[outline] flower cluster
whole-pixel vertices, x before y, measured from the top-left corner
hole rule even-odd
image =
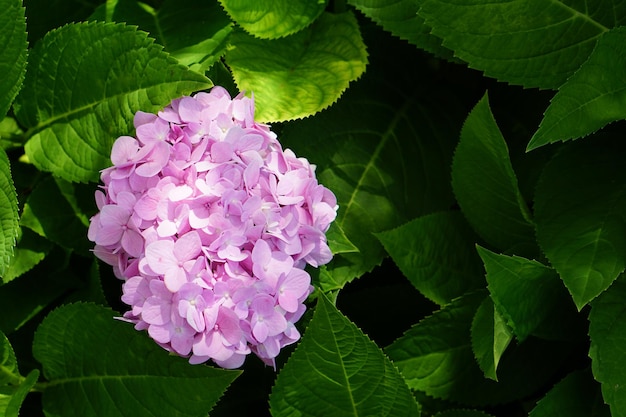
[[[142,112],[135,114],[136,137],[122,136],[115,141],[111,154],[113,166],[102,171],[101,179],[105,186],[95,194],[99,211],[91,220],[88,236],[95,243],[94,254],[112,266],[117,277],[124,280],[122,300],[131,307],[123,316],[139,330],[145,330],[161,346],[196,363],[211,360],[224,368],[240,367],[248,353],[253,352],[271,366],[281,348],[298,340],[300,335],[294,324],[305,311],[304,301],[312,289],[305,265],[319,266],[328,262],[332,256],[324,235],[336,215],[336,197],[316,180],[314,168],[305,158],[297,158],[292,151],[282,149],[274,133],[265,125],[254,122],[254,100],[241,95],[232,99],[224,88],[214,87],[211,91],[177,99],[156,115]]]

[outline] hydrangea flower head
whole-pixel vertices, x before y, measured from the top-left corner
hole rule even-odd
[[[215,86],[211,91],[177,99],[156,115],[142,112],[135,114],[136,137],[122,136],[115,141],[111,154],[112,166],[101,172],[102,186],[95,195],[99,211],[91,220],[87,237],[95,243],[94,254],[112,267],[116,276],[124,281],[122,301],[131,307],[123,316],[139,330],[145,330],[161,346],[196,363],[212,361],[226,369],[242,366],[247,354],[253,352],[271,366],[283,346],[296,342],[301,336],[294,325],[305,311],[304,301],[311,292],[310,276],[304,269],[307,264],[317,267],[330,261],[332,255],[324,235],[336,216],[337,204],[334,194],[317,182],[314,166],[288,149],[284,150],[269,127],[254,121],[254,100],[241,94],[233,99],[224,88]]]

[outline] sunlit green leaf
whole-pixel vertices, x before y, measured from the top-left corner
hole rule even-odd
[[[530,87],[553,88],[559,87],[577,70],[590,54],[598,38],[609,29],[626,23],[626,4],[620,0],[608,0],[592,3],[576,0],[505,0],[501,1],[479,0],[456,1],[446,0],[426,0],[421,2],[419,13],[433,29],[433,34],[443,39],[443,45],[454,51],[455,55],[468,63],[470,67],[484,71],[486,75],[511,83]]]
[[[623,166],[626,155],[626,148],[620,138],[608,138],[573,142],[568,145],[551,160],[545,168],[537,187],[534,206],[538,241],[551,263],[558,272],[573,298],[576,306],[580,309],[607,288],[624,269],[626,262],[626,171]]]
[[[623,104],[626,100],[626,89],[623,81],[626,77],[626,28],[620,27],[607,32],[599,39],[595,48],[588,59],[580,68],[558,91],[547,110],[539,128],[532,138],[528,146],[529,151],[545,144],[579,138],[594,132],[609,123],[619,120],[626,119],[626,109]]]
[[[496,308],[491,298],[487,297],[480,305],[473,319],[471,329],[471,334],[472,350],[479,366],[487,378],[497,381],[497,371],[498,365],[502,356],[512,339],[513,335],[509,327]]]
[[[270,407],[273,417],[300,415],[315,416],[400,416],[420,416],[417,403],[395,367],[377,346],[333,306],[323,294],[319,299],[314,315],[299,346],[279,374],[270,397]]]
[[[53,311],[44,320],[35,335],[33,350],[35,358],[43,364],[43,376],[48,380],[43,397],[43,409],[48,416],[80,415],[85,417],[98,416],[106,417],[127,415],[140,416],[199,416],[207,414],[231,382],[239,375],[239,371],[228,371],[205,366],[190,365],[185,359],[171,356],[143,333],[136,331],[131,324],[114,319],[115,313],[111,310],[91,304],[70,304]]]
[[[602,295],[592,302],[592,308],[589,317],[590,323],[589,334],[591,341],[589,355],[592,360],[592,369],[595,379],[600,382],[604,402],[608,404],[613,417],[621,417],[626,416],[626,369],[623,365],[626,361],[626,305],[624,301],[626,294],[626,280],[620,278]]]
[[[321,111],[335,102],[351,82],[359,78],[365,70],[367,62],[367,55],[356,18],[351,12],[336,14],[324,13],[309,27],[289,37],[275,40],[264,40],[256,38],[241,31],[233,33],[231,37],[232,49],[227,52],[226,59],[231,69],[239,90],[254,94],[256,106],[256,119],[260,121],[281,121],[306,117]]]
[[[0,0],[0,30],[0,75],[0,119],[3,119],[22,85],[26,69],[27,47],[27,39],[25,13],[21,0]]]
[[[327,0],[258,0],[254,1],[242,0],[219,0],[223,7],[237,24],[251,34],[260,38],[271,39],[283,37],[299,31],[310,25],[325,9]]]
[[[431,28],[427,25],[422,17],[418,15],[419,3],[412,0],[349,0],[348,2],[385,29],[400,38],[408,41],[412,44],[436,55],[443,58],[449,59],[453,58],[452,51],[442,46],[442,40],[431,33]]]
[[[529,414],[529,417],[611,417],[608,407],[603,402],[598,383],[592,377],[591,373],[588,369],[581,371],[576,371],[570,374],[552,388],[537,404]]]
[[[455,195],[463,213],[478,234],[491,244],[503,251],[515,249],[517,253],[532,251],[535,246],[534,231],[525,202],[519,190],[517,178],[510,161],[508,148],[491,112],[486,94],[468,116],[461,132],[461,138],[455,153],[452,168],[452,183]]]
[[[4,150],[0,150],[0,276],[2,276],[9,265],[18,234],[19,226],[19,218],[17,196],[11,174],[10,162]]]
[[[114,2],[108,2],[100,6],[89,19],[138,25],[140,29],[146,31],[174,57],[183,65],[189,66],[191,70],[202,73],[220,58],[225,53],[228,36],[232,30],[232,23],[216,1],[204,0],[187,0],[183,2],[176,0],[167,0],[157,9],[144,3],[133,0],[118,0]]]
[[[69,181],[96,181],[100,170],[110,164],[109,156],[112,143],[119,136],[133,133],[133,117],[135,110],[156,111],[180,95],[211,87],[208,79],[181,66],[169,57],[142,32],[133,27],[120,24],[80,23],[65,26],[50,33],[33,48],[28,66],[28,75],[23,88],[17,99],[17,117],[22,124],[28,127],[26,149],[27,156],[39,169],[51,172]]]
[[[469,291],[484,286],[484,274],[480,260],[474,248],[476,237],[461,214],[457,212],[440,212],[418,218],[394,229],[377,233],[376,235],[401,271],[418,290],[428,298],[441,305],[445,304]]]

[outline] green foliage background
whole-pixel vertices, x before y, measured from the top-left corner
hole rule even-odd
[[[521,416],[626,416],[626,143],[626,2],[615,0],[465,0],[257,0],[0,0],[0,355],[0,416],[204,416],[208,415],[496,417]],[[334,261],[312,272],[315,290],[300,326],[302,340],[279,355],[276,371],[249,357],[241,370],[227,371],[169,356],[145,334],[114,318],[124,312],[119,281],[92,256],[86,234],[100,170],[108,166],[111,145],[118,136],[133,134],[132,119],[135,111],[155,112],[179,96],[210,89],[214,84],[255,95],[257,120],[270,123],[284,145],[317,165],[317,178],[337,195],[340,210],[328,236]]]

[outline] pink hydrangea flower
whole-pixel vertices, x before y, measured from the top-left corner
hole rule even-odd
[[[88,236],[95,244],[94,255],[112,266],[117,277],[124,280],[122,301],[131,307],[123,316],[139,330],[145,330],[161,346],[196,363],[211,361],[225,368],[240,367],[251,351],[272,367],[282,347],[300,340],[300,334],[294,325],[305,311],[304,302],[312,290],[309,274],[304,269],[307,264],[317,267],[330,261],[332,255],[324,235],[336,216],[337,204],[334,194],[318,183],[315,176],[315,167],[289,150],[284,151],[270,127],[254,122],[254,100],[241,95],[232,99],[225,89],[216,86],[210,91],[175,100],[157,115],[139,112],[135,116],[136,137],[122,136],[113,144],[111,156],[113,166],[101,171],[102,189],[95,192],[99,212],[91,220]]]

